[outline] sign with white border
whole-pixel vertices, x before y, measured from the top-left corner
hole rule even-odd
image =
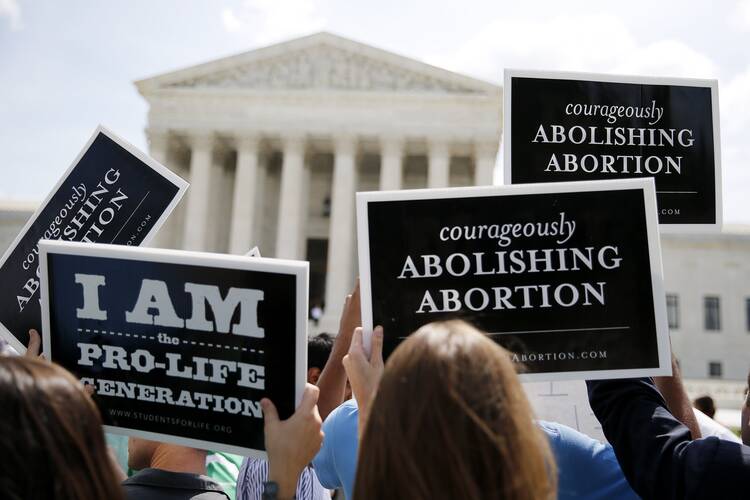
[[[641,177],[653,177],[656,184],[660,230],[664,232],[695,232],[720,231],[722,223],[722,197],[718,87],[717,80],[631,76],[506,69],[504,77],[504,184],[596,180]]]
[[[3,291],[0,295],[0,334],[17,352],[25,352],[28,341],[28,329],[41,329],[41,314],[39,304],[38,243],[40,239],[58,239],[70,241],[84,241],[138,246],[148,244],[185,193],[188,183],[159,163],[104,127],[99,125],[75,159],[31,217],[0,260],[0,280],[3,284]]]
[[[653,178],[623,180],[357,193],[357,222],[363,329],[367,347],[375,324],[384,326],[384,356],[390,354],[401,341],[424,324],[445,319],[466,319],[511,352],[524,381],[617,378],[671,374],[669,338],[656,213],[656,200]]]
[[[250,456],[264,456],[263,416],[260,405],[261,397],[271,398],[283,419],[290,416],[301,399],[306,381],[308,262],[121,246],[41,240],[40,245],[43,350],[46,356],[95,388],[95,397],[107,432]]]

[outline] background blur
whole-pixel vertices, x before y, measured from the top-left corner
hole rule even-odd
[[[750,223],[750,170],[744,167],[750,150],[745,131],[750,123],[750,61],[750,0],[630,2],[565,1],[491,2],[421,0],[365,2],[334,0],[251,0],[217,1],[177,0],[112,2],[0,0],[0,199],[41,200],[99,122],[106,125],[144,150],[147,106],[132,84],[134,80],[322,30],[328,31],[413,58],[500,84],[504,67],[718,78],[720,90],[725,221]]]

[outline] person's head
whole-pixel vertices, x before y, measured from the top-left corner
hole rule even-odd
[[[693,406],[709,417],[713,419],[716,411],[714,400],[709,396],[707,395],[696,398],[693,402]]]
[[[308,362],[307,383],[316,384],[321,373],[330,355],[334,341],[331,335],[325,333],[321,333],[308,339]]]
[[[100,415],[95,405],[82,386],[73,376],[57,365],[36,359],[10,356],[0,358],[0,406],[2,413],[0,420],[0,490],[4,499],[51,499],[86,500],[95,498],[122,499],[123,495],[105,442]]]
[[[146,468],[154,468],[176,472],[205,474],[207,451],[173,444],[154,441],[134,437],[130,437],[128,441],[128,468],[135,470],[140,470]]]
[[[391,497],[397,493],[400,497],[417,499],[436,498],[549,498],[555,495],[556,474],[554,460],[545,437],[532,420],[532,413],[507,351],[463,321],[429,323],[402,342],[389,358],[372,404],[360,447],[354,497],[360,500]]]

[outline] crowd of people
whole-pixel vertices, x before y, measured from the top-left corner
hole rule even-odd
[[[673,359],[673,376],[650,379],[587,381],[589,401],[609,443],[602,443],[564,425],[536,419],[507,351],[467,323],[455,320],[427,324],[405,339],[384,363],[382,327],[374,329],[369,356],[363,344],[359,292],[356,288],[346,299],[337,336],[323,335],[310,339],[307,383],[301,402],[290,419],[280,419],[273,401],[262,399],[267,459],[247,458],[240,468],[236,488],[237,499],[321,499],[333,497],[359,500],[400,498],[417,499],[511,499],[746,498],[750,489],[750,407],[745,400],[742,410],[741,441],[707,434],[683,388],[678,365]],[[92,389],[58,366],[39,357],[39,335],[32,330],[26,356],[0,356],[0,496],[10,499],[187,499],[206,500],[231,498],[207,473],[207,451],[130,437],[128,444],[128,476],[108,447]]]

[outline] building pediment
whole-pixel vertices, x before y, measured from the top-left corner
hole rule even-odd
[[[451,81],[398,66],[382,60],[329,45],[318,45],[283,54],[268,59],[237,66],[233,68],[175,82],[169,87],[208,87],[286,90],[330,89],[334,90],[475,93],[476,89]]]
[[[398,55],[327,33],[313,35],[148,79],[135,83],[144,95],[151,90],[166,89],[237,89],[260,90],[313,90],[457,94],[495,94],[501,91],[499,87]]]

